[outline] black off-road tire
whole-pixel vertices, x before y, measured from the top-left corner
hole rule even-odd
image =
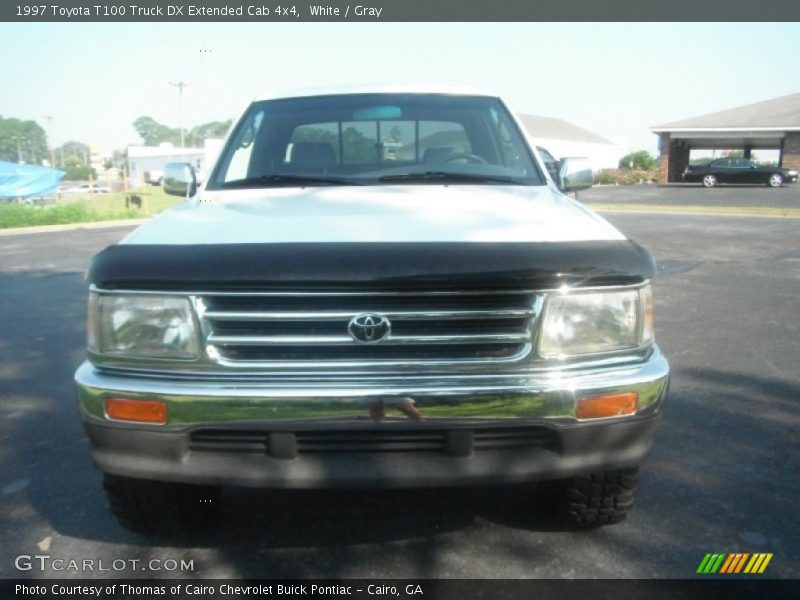
[[[612,524],[624,520],[634,503],[634,496],[638,481],[638,467],[603,472],[572,478],[558,482],[559,500],[556,508],[560,517],[574,524],[590,527]]]
[[[112,513],[121,526],[131,531],[147,534],[172,534],[184,532],[198,528],[207,522],[215,510],[220,491],[220,487],[210,486],[199,486],[128,478],[105,474],[103,485]]]

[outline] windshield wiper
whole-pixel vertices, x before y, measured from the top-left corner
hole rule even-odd
[[[306,175],[286,174],[277,173],[235,180],[223,183],[222,187],[226,188],[233,187],[252,187],[268,186],[272,184],[282,185],[283,184],[290,185],[294,184],[305,185],[362,185],[362,184],[347,178],[328,177],[324,176],[322,177]]]
[[[409,181],[431,181],[454,182],[484,182],[499,183],[515,185],[523,185],[509,177],[464,173],[441,171],[418,171],[412,172],[382,176],[378,181],[387,183]]]

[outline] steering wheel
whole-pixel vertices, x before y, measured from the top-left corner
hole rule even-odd
[[[488,164],[488,162],[482,157],[478,155],[470,153],[458,153],[448,156],[444,161],[444,163],[448,163],[460,159],[465,160],[470,163],[483,164]]]

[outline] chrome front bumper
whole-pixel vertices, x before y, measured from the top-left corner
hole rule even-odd
[[[647,360],[631,364],[589,369],[551,370],[515,375],[491,375],[340,377],[307,375],[283,380],[273,376],[267,381],[239,378],[235,379],[165,378],[101,373],[88,362],[82,364],[75,377],[80,405],[85,419],[108,423],[102,407],[106,397],[158,399],[167,403],[169,422],[156,429],[179,429],[204,424],[242,422],[277,422],[315,419],[347,421],[366,417],[370,406],[380,403],[387,407],[387,416],[391,416],[393,405],[402,407],[411,401],[424,419],[546,419],[575,420],[576,398],[617,391],[636,391],[639,395],[639,414],[651,411],[663,394],[669,374],[668,363],[656,346]],[[119,424],[136,427],[141,425]]]
[[[102,471],[123,476],[192,483],[292,487],[372,485],[393,486],[442,485],[555,478],[636,464],[649,452],[668,385],[669,365],[656,347],[646,361],[623,366],[536,372],[512,376],[392,376],[354,379],[306,376],[301,383],[294,379],[210,380],[122,376],[99,372],[87,362],[76,371],[78,397],[84,423],[92,443],[94,460]],[[304,454],[294,439],[309,431],[347,433],[440,432],[443,440],[440,452],[323,452]],[[167,403],[168,424],[150,425],[110,421],[104,415],[103,404],[106,397],[157,399]],[[633,390],[639,394],[638,411],[633,415],[581,421],[575,417],[576,402],[580,397]],[[196,434],[208,431],[270,441],[236,450],[215,447],[219,451],[197,450]],[[531,435],[548,443],[499,447],[473,442],[501,430],[522,440]]]

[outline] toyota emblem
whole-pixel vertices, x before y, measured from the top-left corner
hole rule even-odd
[[[389,336],[391,329],[391,323],[386,317],[380,314],[372,313],[365,313],[354,316],[348,324],[348,332],[353,340],[360,343],[373,343],[383,341]]]

